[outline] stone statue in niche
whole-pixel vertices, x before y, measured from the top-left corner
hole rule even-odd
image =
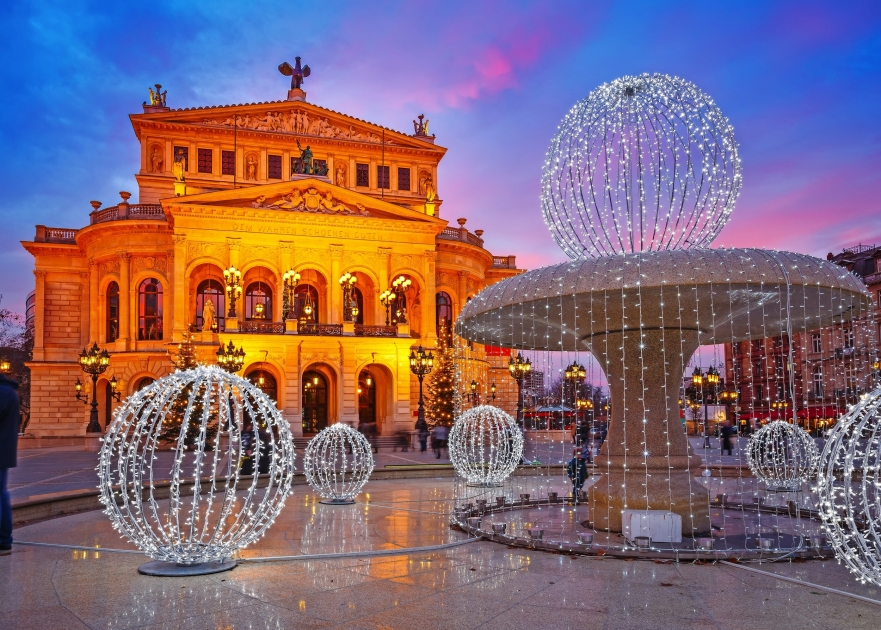
[[[431,174],[425,172],[422,176],[419,183],[420,193],[424,195],[427,201],[433,201],[436,197],[436,192]]]
[[[216,321],[216,313],[214,303],[210,300],[206,300],[203,306],[202,314],[203,322],[201,329],[202,332],[210,332],[214,329]]]
[[[337,165],[335,175],[335,184],[340,187],[346,187],[346,170],[345,163],[339,162]]]
[[[152,88],[148,88],[149,92],[150,104],[152,106],[157,106],[166,107],[166,100],[167,90],[162,92],[161,87],[159,83],[155,84],[156,92]]]
[[[151,153],[150,158],[150,168],[151,172],[156,173],[161,173],[164,160],[163,156],[158,147],[154,146]]]
[[[246,179],[253,180],[257,180],[257,161],[254,155],[252,154],[248,156],[246,167]]]
[[[179,149],[174,157],[172,169],[176,182],[182,182],[185,180],[186,164],[187,158],[182,150]]]

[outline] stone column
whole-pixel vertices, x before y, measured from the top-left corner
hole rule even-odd
[[[348,184],[348,188],[355,188],[357,180],[356,165],[356,161],[354,157],[349,158],[349,166],[347,174]]]
[[[437,253],[434,251],[426,251],[424,254],[423,272],[425,279],[424,295],[422,301],[422,315],[421,334],[423,342],[427,347],[436,347],[437,343],[436,324],[436,283],[435,272]]]
[[[88,323],[88,332],[89,340],[94,341],[102,341],[105,339],[99,339],[100,333],[100,317],[102,310],[99,295],[99,274],[98,263],[92,259],[89,262],[89,293],[88,302],[89,306]]]
[[[698,348],[698,332],[694,330],[637,328],[633,330],[597,334],[584,340],[590,351],[605,368],[610,388],[612,413],[607,438],[595,461],[600,478],[589,490],[591,516],[596,528],[621,532],[623,509],[648,509],[674,512],[682,517],[682,533],[689,536],[710,534],[709,492],[694,476],[702,462],[693,453],[681,424],[678,400],[684,363]]]
[[[458,305],[460,313],[467,301],[467,285],[468,271],[458,271],[458,295],[459,303]]]
[[[119,336],[117,340],[117,351],[128,351],[130,348],[130,341],[132,337],[132,326],[131,322],[132,314],[132,302],[131,295],[132,291],[131,282],[131,269],[130,265],[131,255],[127,252],[123,252],[118,255],[120,262],[119,318]]]
[[[338,280],[342,273],[341,267],[342,263],[343,245],[330,245],[331,265],[331,278],[328,279],[328,290],[329,294],[328,299],[329,310],[327,319],[328,323],[334,324],[338,324],[342,322],[342,292]]]
[[[44,360],[45,301],[46,297],[45,286],[47,272],[44,270],[34,269],[35,281],[35,308],[34,331],[34,347],[33,356],[35,361],[40,361]]]
[[[233,266],[240,270],[240,251],[241,239],[236,237],[227,237],[228,251],[228,266]]]
[[[379,261],[378,271],[379,292],[377,295],[376,304],[377,322],[381,322],[382,325],[385,325],[385,308],[378,298],[380,294],[390,288],[390,283],[389,279],[390,271],[390,266],[391,248],[378,247]]]
[[[169,257],[167,266],[170,284],[169,291],[173,296],[173,302],[168,306],[173,315],[172,326],[169,330],[173,330],[173,339],[181,339],[183,334],[187,329],[187,307],[188,301],[186,275],[186,235],[177,234],[172,236],[174,251],[169,253],[173,258]]]

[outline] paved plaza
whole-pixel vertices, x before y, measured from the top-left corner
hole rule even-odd
[[[881,607],[846,595],[774,578],[773,573],[881,601],[881,588],[860,586],[836,561],[779,562],[737,565],[636,561],[555,554],[482,541],[470,542],[463,533],[449,528],[448,513],[455,493],[453,479],[371,481],[355,506],[323,506],[306,486],[298,486],[276,524],[259,543],[241,552],[242,561],[233,571],[201,577],[159,578],[140,575],[136,568],[148,560],[114,532],[107,517],[97,510],[17,528],[16,541],[88,547],[102,551],[16,544],[11,554],[0,558],[0,581],[7,586],[0,607],[4,628],[354,628],[375,630],[437,628],[628,628],[736,629],[877,628]],[[302,559],[267,560],[282,556],[306,556]],[[460,543],[439,550],[418,549]],[[367,556],[381,550],[395,555]]]

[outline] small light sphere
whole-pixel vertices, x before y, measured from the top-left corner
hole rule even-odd
[[[551,142],[543,168],[541,202],[545,221],[558,244],[571,259],[658,250],[708,247],[728,221],[742,185],[742,171],[732,127],[710,97],[687,80],[662,74],[644,74],[637,76],[625,76],[597,88],[568,112]]]
[[[498,486],[515,470],[522,457],[524,444],[521,430],[513,417],[497,407],[489,405],[480,405],[464,411],[455,422],[449,434],[448,448],[450,459],[457,474],[464,478],[469,485],[484,486]]]
[[[782,420],[776,420],[764,426],[752,435],[747,445],[747,463],[754,476],[765,483],[771,491],[798,491],[803,483],[809,480],[817,465],[819,454],[813,439],[805,430],[798,426]]]
[[[877,387],[841,417],[829,435],[820,462],[816,489],[819,499],[819,511],[828,538],[838,559],[863,583],[870,583],[881,586],[881,387]]]
[[[305,450],[304,461],[304,470],[308,484],[323,498],[334,503],[351,503],[361,491],[371,475],[374,465],[372,446],[365,436],[344,422],[338,422],[324,429],[309,441]]]
[[[294,445],[290,430],[273,401],[250,382],[213,365],[173,372],[127,398],[115,414],[103,441],[98,464],[100,499],[115,528],[153,560],[189,565],[223,561],[264,535],[284,506],[294,475]],[[252,445],[255,459],[269,456],[269,470],[258,487],[258,475],[241,475],[240,464],[244,455],[243,430],[249,423],[254,427]],[[155,481],[170,480],[167,499],[156,496]],[[167,459],[162,452],[170,442],[173,456]],[[180,419],[180,431],[168,433]]]

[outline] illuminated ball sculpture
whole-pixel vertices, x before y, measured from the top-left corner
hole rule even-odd
[[[543,168],[541,201],[544,217],[556,242],[571,259],[646,251],[707,247],[721,231],[734,207],[742,184],[741,166],[732,127],[710,97],[687,80],[660,74],[625,76],[594,90],[567,113],[550,145]]]
[[[769,423],[754,433],[747,444],[747,459],[748,465],[754,476],[765,483],[770,490],[783,491],[798,491],[803,483],[809,480],[818,462],[819,455],[816,445],[808,433],[800,427],[782,420],[778,420]]]
[[[829,435],[822,457],[818,473],[817,487],[820,514],[828,537],[837,557],[864,583],[869,582],[881,586],[881,387],[877,387],[845,414]]]
[[[470,485],[481,486],[496,486],[501,484],[513,471],[521,459],[523,451],[523,437],[515,418],[498,408],[490,405],[479,405],[464,412],[455,422],[449,434],[448,450],[450,459],[456,472]]]
[[[290,492],[294,471],[294,446],[288,425],[271,399],[250,382],[215,366],[200,366],[163,377],[125,400],[108,428],[99,457],[100,499],[116,530],[156,561],[140,567],[142,572],[160,575],[174,574],[173,567],[190,567],[191,574],[211,572],[235,566],[230,557],[262,536],[280,513]],[[243,455],[242,432],[250,424],[260,429],[253,432],[253,453],[269,452],[269,474],[259,489],[257,475],[241,475],[239,469]],[[170,481],[167,498],[159,494],[158,482]],[[164,563],[171,563],[170,573],[165,572]]]
[[[304,460],[305,475],[310,486],[325,499],[321,503],[332,504],[352,504],[370,477],[374,466],[371,444],[362,434],[345,423],[340,422],[325,428],[309,441],[305,451]]]

